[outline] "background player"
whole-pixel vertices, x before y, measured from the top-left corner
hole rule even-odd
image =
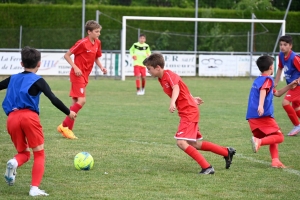
[[[199,112],[198,105],[204,103],[200,97],[193,97],[190,93],[188,88],[179,76],[173,72],[169,70],[164,70],[164,66],[165,64],[163,56],[156,53],[149,56],[143,63],[147,68],[149,74],[154,77],[158,77],[158,80],[163,88],[164,92],[171,98],[169,108],[169,110],[172,114],[177,108],[180,119],[180,123],[177,132],[174,137],[177,141],[177,146],[181,149],[198,163],[202,169],[199,174],[214,174],[214,169],[206,160],[201,153],[196,150],[210,151],[216,154],[224,156],[226,164],[226,169],[228,169],[232,162],[233,155],[235,154],[236,150],[230,147],[229,148],[223,147],[213,143],[206,141],[198,141],[203,139],[198,126],[199,116]]]
[[[29,194],[31,196],[49,195],[45,191],[38,189],[43,177],[45,161],[44,144],[44,137],[42,127],[39,118],[39,102],[41,91],[48,97],[52,104],[58,108],[70,118],[70,120],[74,120],[76,116],[75,112],[69,110],[52,92],[46,81],[41,77],[35,74],[40,67],[41,53],[32,48],[26,47],[21,50],[21,64],[24,68],[24,72],[13,75],[0,82],[0,90],[8,88],[2,106],[7,116],[7,129],[13,143],[18,153],[11,159],[7,163],[6,171],[4,177],[8,185],[13,185],[15,181],[16,171],[17,167],[20,167],[30,159],[30,152],[29,148],[32,148],[34,159],[32,170],[32,179]]]
[[[264,145],[269,145],[269,150],[271,155],[272,161],[271,166],[277,168],[285,168],[285,166],[281,163],[279,159],[278,146],[279,143],[283,142],[284,137],[279,127],[274,118],[273,95],[279,97],[292,88],[297,86],[298,80],[293,81],[282,89],[277,92],[274,88],[274,82],[272,77],[274,69],[273,62],[273,58],[269,56],[262,56],[257,59],[256,63],[258,67],[262,74],[254,80],[250,93],[248,103],[248,107],[246,117],[253,135],[252,140],[251,138],[253,152],[257,152],[260,147]]]
[[[294,80],[300,78],[300,57],[296,53],[292,51],[292,37],[288,35],[281,37],[279,41],[280,48],[278,69],[275,80],[275,87],[278,83],[283,69],[285,75],[286,83],[289,84]],[[294,127],[288,134],[288,136],[292,136],[297,135],[300,131],[300,123],[299,119],[300,115],[300,86],[298,86],[293,89],[289,90],[282,101],[282,105]]]
[[[68,63],[72,66],[70,73],[70,77],[71,87],[70,94],[73,102],[70,109],[78,113],[79,111],[84,105],[86,101],[85,93],[91,71],[95,62],[102,72],[106,75],[107,71],[106,68],[103,67],[99,59],[102,55],[101,46],[101,41],[97,38],[100,36],[101,26],[97,22],[93,20],[88,20],[85,25],[85,29],[88,35],[88,36],[76,42],[65,55],[64,57]],[[59,132],[65,137],[71,139],[77,139],[73,132],[74,120],[70,120],[67,116],[62,123],[57,128],[58,132]],[[70,55],[74,54],[74,63],[72,60]]]
[[[142,33],[139,37],[139,41],[133,44],[131,48],[130,49],[130,54],[132,57],[134,61],[133,63],[134,67],[134,76],[136,77],[136,81],[137,95],[143,95],[145,94],[146,76],[146,68],[143,63],[143,62],[151,53],[149,45],[145,43],[146,39],[146,36],[143,34]],[[140,78],[142,81],[142,89],[140,86]]]

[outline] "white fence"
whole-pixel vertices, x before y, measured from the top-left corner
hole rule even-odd
[[[167,54],[163,54],[166,62],[165,69],[169,69],[181,76],[223,76],[227,77],[246,76],[250,76],[250,55],[203,55]],[[42,64],[37,74],[42,75],[68,75],[70,71],[71,67],[64,58],[64,53],[52,53],[42,52]],[[0,75],[9,75],[24,71],[20,64],[21,60],[20,52],[0,52]],[[116,53],[103,53],[101,60],[102,64],[108,69],[108,74],[104,76],[121,76],[121,63],[120,54]],[[125,59],[125,76],[133,76],[133,71],[132,60],[129,54],[126,54]],[[251,76],[258,76],[260,73],[255,63],[256,59],[260,56],[252,56],[252,63]],[[91,76],[103,75],[101,71],[95,66],[91,73]],[[277,66],[277,57],[274,66]],[[198,57],[198,65],[196,62]],[[197,72],[197,66],[198,68],[198,75]]]

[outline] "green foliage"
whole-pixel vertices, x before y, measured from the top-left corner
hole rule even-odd
[[[170,41],[170,35],[168,33],[169,31],[167,30],[163,32],[160,36],[155,42],[155,45],[152,45],[151,48],[153,50],[157,50],[168,49],[170,44],[169,39]]]
[[[19,42],[20,26],[23,26],[22,46],[28,45],[32,45],[37,48],[46,49],[69,49],[81,36],[82,18],[81,14],[82,10],[81,5],[58,5],[0,4],[1,21],[0,26],[0,48],[19,48]],[[108,50],[120,50],[120,38],[122,16],[139,16],[194,17],[195,13],[194,9],[143,7],[113,6],[94,6],[88,5],[86,8],[86,20],[91,19],[95,19],[95,13],[97,9],[102,13],[99,18],[102,26],[101,37],[103,49]],[[126,48],[129,49],[132,43],[136,42],[137,38],[137,29],[139,28],[147,34],[147,44],[157,46],[157,41],[164,32],[168,35],[169,46],[163,45],[166,49],[160,50],[193,50],[195,22],[149,21],[132,20],[127,22],[127,35]],[[223,49],[232,48],[233,51],[247,51],[247,34],[250,30],[250,23],[210,23],[198,22],[198,41],[199,51],[210,48],[220,52],[219,46]],[[256,51],[265,52],[270,52],[273,48],[280,28],[280,24],[264,24],[270,32],[255,37]],[[199,9],[198,16],[206,18],[240,18],[251,19],[251,12],[233,10],[215,9]],[[286,32],[300,32],[300,26],[296,23],[300,17],[300,13],[294,12],[290,12],[287,18]],[[258,19],[282,19],[285,12],[275,11],[256,11],[255,13]],[[264,31],[260,24],[256,24],[255,32],[260,33]],[[294,45],[294,51],[300,50],[300,46]],[[295,44],[300,43],[299,39],[295,36]],[[209,43],[215,44],[209,48]],[[211,33],[215,38],[211,38]],[[219,45],[216,43],[224,43]]]
[[[236,4],[233,8],[237,10],[241,10],[247,12],[264,11],[272,11],[276,10],[276,8],[272,6],[271,2],[268,0],[241,0],[240,2]]]

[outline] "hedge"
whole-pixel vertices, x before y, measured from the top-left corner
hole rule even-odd
[[[23,29],[22,40],[22,46],[28,45],[44,49],[67,49],[75,43],[81,37],[82,15],[81,17],[82,9],[80,5],[51,5],[9,4],[0,4],[0,14],[1,18],[0,27],[0,48],[18,48],[19,44],[19,29],[22,24]],[[86,5],[86,20],[95,19],[96,10],[101,11],[100,22],[103,28],[100,38],[103,44],[103,49],[110,50],[120,50],[120,37],[122,16],[150,16],[173,17],[194,17],[195,14],[193,9],[145,7],[126,7],[120,6]],[[141,21],[138,20],[126,22],[130,27],[127,28],[126,49],[130,48],[130,45],[137,40],[137,27],[147,35],[147,41],[153,50],[193,50],[194,40],[194,22],[175,22],[153,21]],[[250,32],[251,23],[208,23],[198,22],[198,51],[247,51],[247,32]],[[258,35],[255,36],[255,50],[261,52],[272,52],[280,28],[280,24],[255,24],[255,31]],[[240,11],[219,9],[199,9],[198,17],[225,18],[242,18],[247,19],[251,18],[251,13],[244,13]],[[294,12],[289,12],[287,20],[286,32],[300,32],[300,27],[297,25],[300,17],[300,13]],[[285,12],[273,11],[255,12],[258,19],[282,19]],[[299,37],[294,37],[295,44],[300,42]],[[265,31],[264,25],[268,29],[268,33],[260,34]],[[295,45],[294,50],[299,51],[300,48]]]

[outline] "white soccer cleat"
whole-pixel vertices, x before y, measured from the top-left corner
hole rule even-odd
[[[144,95],[145,93],[145,89],[143,89],[145,88],[141,89],[141,94],[139,95]]]
[[[40,190],[39,188],[35,186],[31,186],[31,188],[29,192],[29,195],[32,196],[47,196],[50,195],[43,190]]]
[[[294,136],[297,135],[300,131],[300,125],[296,126],[294,126],[294,128],[286,135],[290,136]]]
[[[142,95],[142,90],[141,89],[137,91],[137,95],[140,96],[138,95]]]
[[[12,159],[7,162],[7,164],[6,171],[4,176],[6,183],[10,186],[14,185],[15,181],[16,174],[16,170],[18,165],[17,161],[14,159]]]

